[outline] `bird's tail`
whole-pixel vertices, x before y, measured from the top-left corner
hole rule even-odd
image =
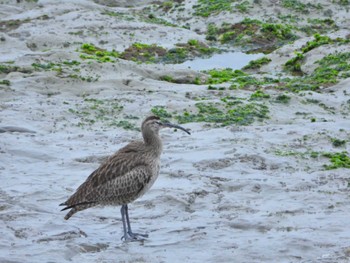
[[[78,210],[74,208],[72,208],[66,215],[64,218],[66,220],[68,220],[71,216],[77,212],[78,212]]]
[[[72,205],[68,205],[65,203],[60,204],[60,206],[67,206],[60,210],[63,211],[69,209],[71,209],[66,215],[64,218],[66,220],[67,220],[72,216],[79,211],[81,211],[91,207],[95,205],[95,202],[84,202],[75,204]]]

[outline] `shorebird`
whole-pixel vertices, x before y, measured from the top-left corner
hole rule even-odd
[[[131,229],[128,211],[128,203],[132,202],[144,194],[153,184],[158,177],[160,165],[160,157],[162,150],[162,142],[159,136],[159,130],[167,127],[180,129],[190,134],[188,130],[178,125],[161,121],[159,117],[153,116],[149,116],[143,122],[141,128],[143,141],[133,141],[112,155],[93,172],[91,174],[84,183],[79,186],[74,194],[65,202],[59,205],[67,206],[60,211],[71,209],[64,218],[67,220],[73,215],[79,211],[92,207],[100,205],[104,206],[109,205],[121,205],[121,212],[124,234],[122,237],[125,241],[142,240],[149,235],[145,234],[133,233]]]

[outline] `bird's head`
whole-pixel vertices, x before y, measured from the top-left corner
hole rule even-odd
[[[150,116],[145,119],[142,124],[142,131],[148,130],[152,131],[157,134],[159,134],[158,133],[160,129],[168,127],[169,128],[173,128],[182,130],[188,134],[190,134],[190,132],[186,129],[176,124],[173,124],[169,122],[161,121],[161,119],[159,117],[155,116]]]

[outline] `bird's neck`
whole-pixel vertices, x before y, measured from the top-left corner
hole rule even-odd
[[[158,133],[157,133],[145,131],[143,133],[143,137],[145,145],[148,147],[150,147],[156,156],[160,156],[162,151],[162,142],[160,137]]]

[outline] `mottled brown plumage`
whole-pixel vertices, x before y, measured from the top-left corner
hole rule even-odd
[[[162,150],[162,143],[158,133],[160,129],[166,127],[172,127],[181,129],[190,134],[189,132],[180,126],[165,122],[161,122],[158,117],[152,116],[145,119],[142,124],[142,131],[143,141],[135,141],[130,143],[111,156],[92,173],[87,179],[66,202],[62,203],[66,207],[61,210],[71,209],[65,217],[66,221],[74,214],[79,211],[98,205],[122,205],[122,216],[124,228],[124,239],[137,239],[138,234],[132,233],[130,226],[128,215],[127,204],[135,200],[142,195],[151,187],[158,176],[160,164],[160,157]],[[128,229],[125,228],[127,223]]]

